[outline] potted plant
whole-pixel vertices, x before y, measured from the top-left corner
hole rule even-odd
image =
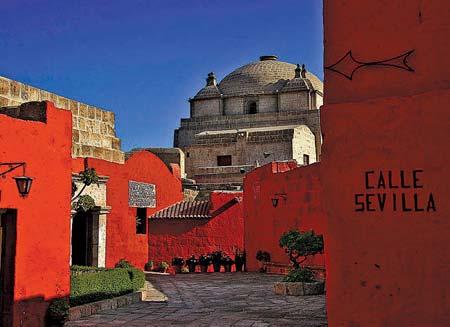
[[[151,260],[146,263],[144,269],[145,267],[145,271],[152,271],[153,269],[153,267],[154,265],[152,260]]]
[[[237,249],[235,253],[235,263],[236,271],[243,271],[243,267],[245,263],[246,259],[245,255],[246,257],[245,251],[240,251],[242,250]]]
[[[224,267],[225,272],[231,272],[231,267],[234,263],[234,262],[231,258],[231,257],[227,255],[222,257],[221,263]]]
[[[169,267],[169,264],[168,263],[163,261],[163,262],[160,263],[159,268],[160,272],[165,273],[166,273]]]
[[[259,250],[256,255],[256,258],[258,262],[260,272],[264,272],[266,271],[265,264],[266,262],[270,262],[271,258],[270,253],[269,253],[266,251]]]
[[[212,260],[211,255],[201,255],[199,258],[199,263],[201,270],[201,272],[207,272],[209,266],[212,262]]]
[[[211,258],[213,264],[214,272],[220,272],[220,270],[223,254],[221,251],[216,251],[210,254]]]
[[[284,277],[283,282],[275,283],[275,293],[279,294],[300,295],[310,295],[323,294],[324,290],[324,283],[315,280],[313,271],[309,268],[301,265],[310,257],[323,252],[323,239],[322,235],[316,235],[313,231],[301,232],[296,230],[292,230],[283,234],[280,239],[279,244],[285,251],[288,255],[292,265],[292,270]]]
[[[191,257],[186,260],[186,264],[188,265],[189,271],[190,273],[195,272],[196,265],[198,264],[198,260],[196,259],[194,255],[191,256]]]
[[[181,272],[181,268],[184,264],[184,259],[180,257],[174,257],[172,260],[172,267],[173,265],[175,267],[175,271],[176,273],[180,273]]]

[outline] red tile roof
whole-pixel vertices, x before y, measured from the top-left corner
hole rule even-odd
[[[210,211],[210,207],[209,200],[204,200],[202,201],[182,201],[175,204],[159,211],[153,214],[150,218],[155,219],[161,218],[170,219],[178,219],[182,218],[189,219],[200,219],[211,218]]]

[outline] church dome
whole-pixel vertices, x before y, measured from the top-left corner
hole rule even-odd
[[[270,94],[281,90],[286,85],[288,81],[295,78],[295,73],[296,65],[286,62],[278,61],[276,56],[261,56],[259,61],[250,63],[235,70],[226,76],[218,85],[218,87],[222,94],[226,96],[253,94]],[[316,76],[306,71],[306,79],[309,80],[313,89],[323,92],[323,84]]]

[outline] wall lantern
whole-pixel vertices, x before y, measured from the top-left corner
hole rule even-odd
[[[277,207],[279,203],[279,199],[282,198],[286,203],[287,197],[288,196],[284,193],[276,193],[272,199],[271,202],[272,200],[272,205],[273,207]]]
[[[20,167],[24,168],[23,169],[23,176],[13,177],[15,179],[17,187],[19,193],[22,197],[26,197],[29,194],[31,187],[33,179],[25,175],[25,169],[26,163],[24,162],[14,162],[12,163],[0,163],[0,166],[8,166],[8,169],[2,172],[0,172],[0,177],[3,177],[10,172],[11,172]]]

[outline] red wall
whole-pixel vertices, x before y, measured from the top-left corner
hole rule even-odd
[[[69,266],[71,175],[71,139],[72,123],[70,111],[55,109],[52,103],[47,102],[47,123],[14,119],[0,114],[0,162],[26,162],[26,174],[34,179],[29,195],[25,198],[20,197],[12,177],[22,175],[22,169],[20,168],[0,179],[0,187],[1,193],[0,208],[17,208],[17,234],[15,268],[14,325],[33,326],[45,325],[43,320],[47,304],[43,301],[69,295],[70,281]]]
[[[213,251],[220,250],[230,255],[234,258],[236,248],[243,250],[243,231],[244,227],[242,202],[239,202],[221,214],[211,219],[150,219],[149,236],[149,259],[154,261],[155,265],[165,261],[171,264],[172,258],[176,256],[187,258],[193,254],[197,257],[202,254],[209,253]],[[224,204],[236,197],[242,198],[242,192],[223,192],[217,191],[212,193],[210,198],[211,204],[211,211],[218,209]]]
[[[254,170],[245,176],[244,185],[244,193],[245,249],[247,253],[248,271],[258,271],[258,263],[255,257],[258,250],[270,252],[272,262],[289,264],[288,257],[283,249],[279,247],[279,239],[283,233],[293,229],[304,231],[313,229],[318,235],[326,232],[325,223],[326,217],[322,207],[321,198],[320,163],[304,167],[298,167],[295,162],[274,162]],[[323,255],[317,255],[306,263],[312,266],[325,266]],[[279,201],[277,207],[273,207],[271,198],[275,198],[277,193],[285,194],[286,200],[279,196]]]
[[[448,326],[450,319],[450,252],[448,239],[450,235],[449,170],[450,155],[448,149],[450,134],[449,122],[450,84],[450,47],[448,41],[450,4],[448,0],[425,1],[411,0],[372,1],[348,0],[327,0],[324,9],[325,33],[325,66],[333,64],[350,49],[359,61],[370,61],[390,58],[411,49],[416,50],[407,62],[416,70],[411,72],[389,67],[365,67],[356,72],[352,81],[325,69],[325,102],[321,114],[324,143],[322,150],[322,166],[323,196],[328,216],[327,261],[327,310],[330,326]],[[398,200],[394,207],[394,194]],[[429,203],[431,194],[434,201]]]
[[[106,258],[106,267],[113,267],[121,258],[125,258],[137,267],[143,268],[148,259],[148,235],[136,234],[136,208],[128,206],[128,180],[154,184],[156,188],[156,208],[147,208],[148,217],[155,212],[183,199],[180,179],[173,175],[162,161],[155,155],[147,151],[134,152],[124,165],[95,159],[88,159],[88,166],[95,168],[99,175],[110,176],[107,185],[107,204],[112,208],[107,217]],[[77,172],[83,170],[83,159],[74,160],[73,171]]]

